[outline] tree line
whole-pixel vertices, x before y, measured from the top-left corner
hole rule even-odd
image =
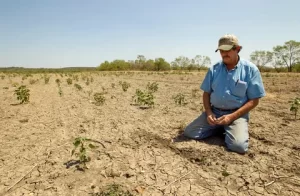
[[[184,56],[180,56],[174,59],[171,63],[167,62],[164,58],[148,59],[143,55],[138,55],[136,60],[131,60],[127,61],[118,59],[111,62],[106,61],[98,66],[96,70],[106,71],[129,70],[153,71],[176,70],[206,70],[211,64],[211,59],[207,56],[197,55],[191,59]],[[300,43],[294,40],[286,41],[283,45],[278,45],[274,47],[272,51],[258,50],[252,52],[250,56],[250,60],[262,71],[274,71],[281,72],[286,71],[290,72],[294,71],[296,72],[300,72]]]
[[[179,70],[197,70],[206,69],[210,66],[211,62],[210,58],[208,56],[196,55],[195,58],[190,59],[190,58],[184,56],[180,56],[170,63],[165,60],[164,58],[148,59],[143,55],[138,55],[136,60],[131,60],[127,61],[118,59],[111,62],[106,61],[100,64],[100,65],[97,69],[101,71],[108,71],[127,70],[131,70],[152,71],[156,71]]]
[[[251,61],[258,66],[258,67],[261,71],[265,71],[269,69],[271,67],[277,71],[278,72],[284,71],[286,68],[288,72],[296,71],[294,72],[300,72],[300,42],[298,42],[294,40],[290,40],[281,45],[274,46],[272,51],[261,50],[257,50],[251,53],[250,58]]]

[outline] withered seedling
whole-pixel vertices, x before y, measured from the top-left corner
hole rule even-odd
[[[87,150],[90,149],[94,149],[98,147],[92,144],[92,140],[87,138],[82,137],[78,137],[74,139],[73,145],[74,147],[71,153],[71,156],[75,155],[79,160],[79,168],[83,170],[88,168],[86,164],[88,162],[92,159],[90,157],[88,154]]]
[[[290,104],[291,102],[290,111],[294,113],[295,117],[295,120],[297,118],[297,114],[299,110],[300,104],[300,98],[296,97],[295,99],[289,102]]]
[[[180,105],[184,105],[187,104],[185,97],[185,95],[181,93],[176,94],[178,95],[173,96],[173,100],[174,99],[176,104]]]

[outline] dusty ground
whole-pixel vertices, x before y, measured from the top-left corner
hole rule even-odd
[[[113,184],[133,195],[300,195],[300,119],[295,120],[289,109],[288,101],[300,95],[300,74],[263,74],[267,95],[251,113],[250,128],[250,150],[245,156],[226,151],[222,137],[213,137],[200,142],[177,137],[184,127],[202,112],[202,92],[198,89],[205,73],[198,72],[186,74],[153,74],[144,72],[115,74],[91,73],[78,74],[79,82],[73,81],[72,86],[66,83],[67,75],[51,74],[49,85],[45,84],[42,73],[21,79],[25,75],[1,74],[6,77],[0,78],[0,125],[1,129],[0,142],[0,195],[105,195],[102,191]],[[95,143],[99,148],[88,152],[92,160],[86,164],[88,169],[81,171],[76,168],[76,157],[71,155],[74,138],[79,136],[86,137],[102,143]],[[142,109],[133,104],[132,98],[137,88],[145,89],[148,82],[158,82],[158,91],[154,93],[154,108]],[[25,84],[30,90],[30,102],[26,104],[19,104],[14,93],[16,85]],[[105,104],[98,106],[94,104],[93,94],[97,92],[105,92]],[[179,93],[184,93],[187,104],[182,106],[176,105],[172,97]],[[119,83],[121,81],[129,82],[131,86],[125,93]],[[92,77],[94,81],[87,86],[81,75]],[[60,96],[56,79],[60,79],[62,95]],[[83,88],[80,92],[73,84],[79,83]],[[35,84],[30,84],[30,80],[38,80]]]

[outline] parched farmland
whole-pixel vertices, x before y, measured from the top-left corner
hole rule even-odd
[[[202,113],[202,91],[198,89],[206,72],[191,72],[174,74],[167,72],[158,73],[152,72],[83,72],[84,73],[42,74],[0,74],[0,125],[1,129],[0,142],[0,195],[14,196],[25,195],[81,195],[146,195],[261,195],[300,195],[300,108],[297,117],[290,110],[290,101],[300,96],[300,74],[284,73],[262,73],[267,95],[251,113],[249,129],[250,135],[250,150],[245,156],[226,151],[222,135],[200,141],[188,140],[180,135],[186,125]],[[29,102],[21,104],[14,92],[23,84],[29,91]],[[71,154],[76,144],[76,150]]]

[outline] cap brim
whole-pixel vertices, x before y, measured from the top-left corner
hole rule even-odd
[[[216,53],[219,49],[220,50],[228,51],[232,49],[233,45],[222,45],[218,47],[217,50],[215,50]]]

